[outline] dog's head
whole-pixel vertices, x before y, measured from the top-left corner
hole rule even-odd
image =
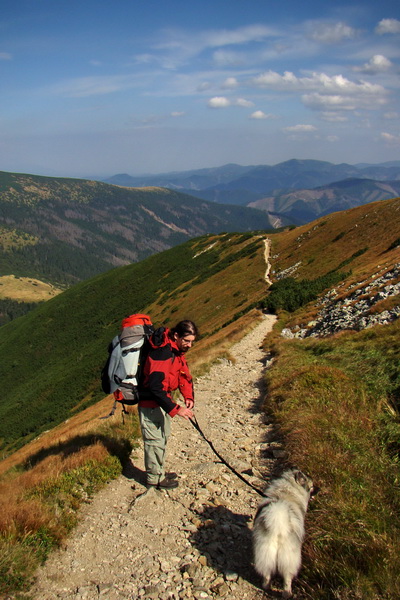
[[[297,484],[301,486],[306,491],[310,498],[314,497],[318,493],[320,488],[317,486],[315,486],[311,478],[299,470],[293,470],[293,476]]]

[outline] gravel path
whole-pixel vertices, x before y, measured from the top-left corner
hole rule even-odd
[[[179,487],[168,492],[152,490],[144,495],[143,453],[141,448],[135,451],[123,475],[100,492],[89,505],[85,505],[81,522],[67,541],[65,549],[55,552],[40,571],[31,595],[34,600],[132,600],[141,599],[172,600],[224,598],[231,600],[259,600],[264,597],[251,564],[251,525],[260,497],[252,488],[244,483],[220,462],[209,446],[189,422],[177,417],[173,420],[172,433],[167,450],[167,468],[179,474]],[[260,411],[263,395],[262,374],[268,360],[260,345],[272,327],[275,317],[265,316],[255,329],[231,349],[233,361],[224,360],[213,366],[210,372],[195,382],[197,420],[206,437],[212,441],[217,451],[255,486],[262,489],[274,460],[281,452],[279,445],[272,441],[272,428],[266,424]]]

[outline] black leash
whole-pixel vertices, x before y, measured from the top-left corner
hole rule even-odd
[[[218,452],[211,441],[207,439],[201,429],[195,416],[193,419],[189,419],[194,427],[209,445],[213,451],[223,464],[229,468],[234,474],[246,484],[259,494],[259,495],[264,497],[264,493],[259,489],[253,485],[244,477],[239,473],[230,465],[227,462]]]

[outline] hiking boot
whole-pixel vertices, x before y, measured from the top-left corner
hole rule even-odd
[[[164,474],[167,479],[176,479],[178,477],[177,473],[173,472],[168,472]]]
[[[177,480],[175,479],[171,479],[166,477],[161,481],[160,481],[156,487],[158,488],[156,489],[172,489],[177,488],[179,484]]]

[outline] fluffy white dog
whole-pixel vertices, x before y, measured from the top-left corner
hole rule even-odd
[[[270,484],[264,492],[265,498],[259,506],[254,522],[252,534],[255,570],[263,577],[263,588],[268,591],[272,575],[278,574],[282,577],[284,585],[283,598],[290,598],[292,594],[292,580],[298,574],[301,564],[301,549],[305,531],[304,526],[305,516],[311,496],[317,492],[311,479],[301,471],[295,470],[288,470]]]

